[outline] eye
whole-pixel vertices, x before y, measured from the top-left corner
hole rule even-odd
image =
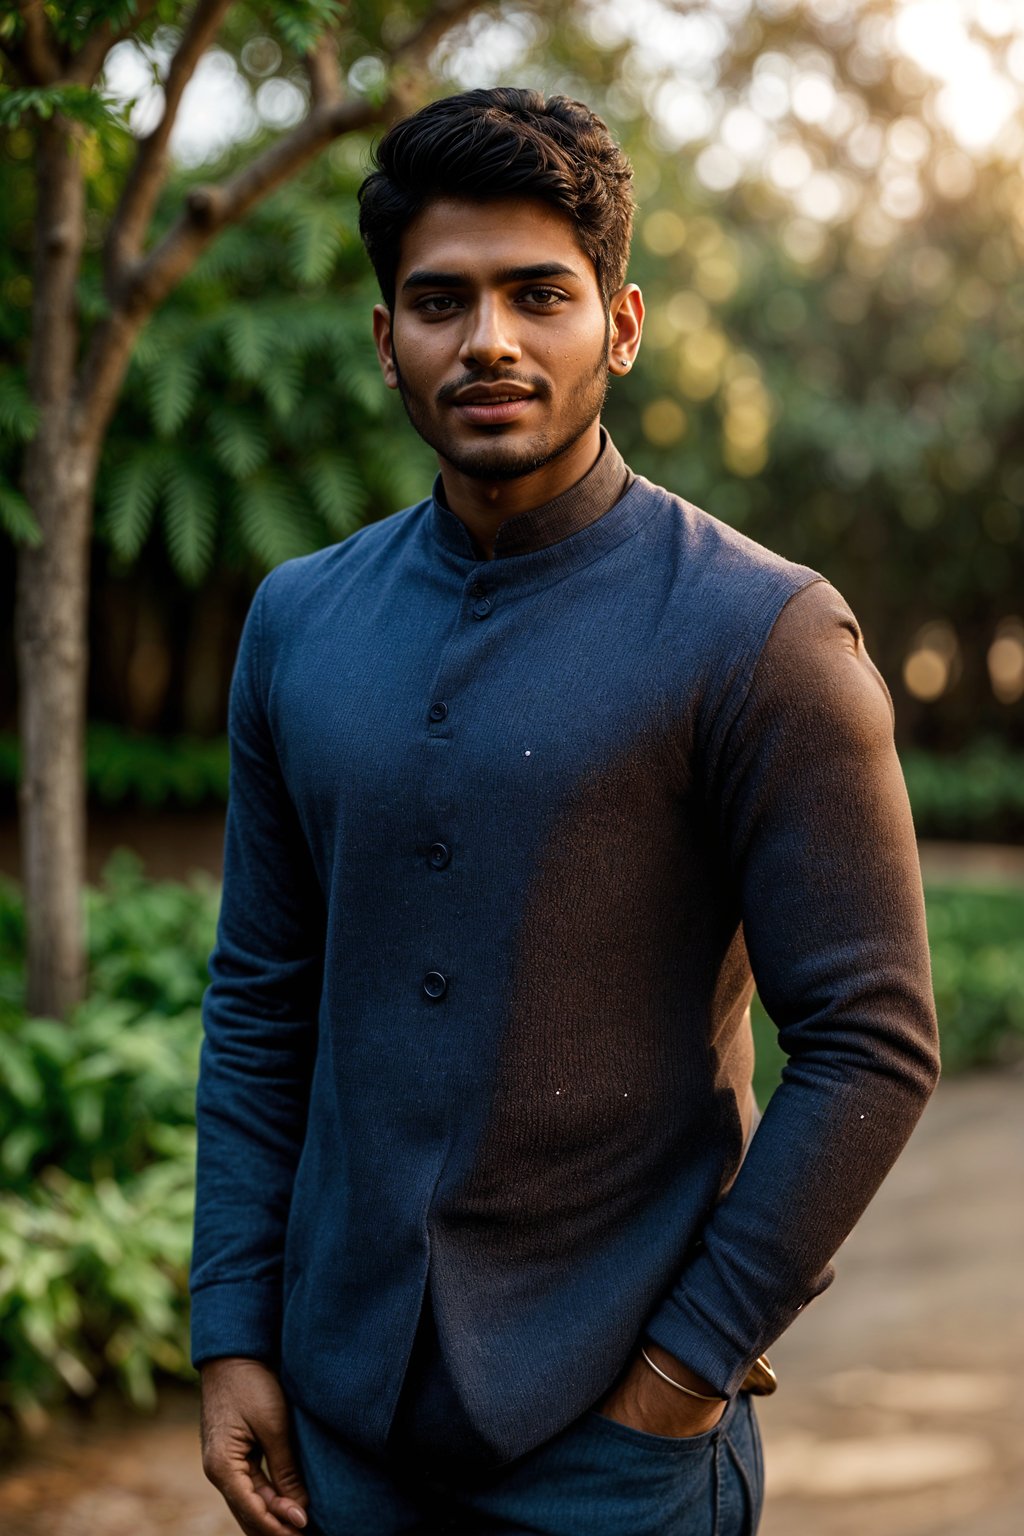
[[[553,308],[558,306],[566,300],[567,296],[561,291],[550,287],[536,286],[525,291],[521,296],[526,302],[540,308]]]
[[[432,315],[442,315],[451,312],[452,308],[456,307],[458,302],[452,295],[440,294],[426,296],[418,301],[416,306],[421,312]]]

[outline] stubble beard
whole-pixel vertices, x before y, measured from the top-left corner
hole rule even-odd
[[[410,424],[421,438],[440,456],[466,477],[493,482],[511,481],[536,472],[569,451],[601,414],[608,391],[607,343],[608,327],[606,323],[606,339],[595,366],[574,390],[563,414],[564,430],[536,434],[528,445],[520,445],[504,438],[505,428],[481,429],[489,433],[471,446],[452,441],[442,432],[439,418],[430,418],[406,387],[397,357],[393,356],[397,387]],[[438,403],[442,412],[450,407]]]

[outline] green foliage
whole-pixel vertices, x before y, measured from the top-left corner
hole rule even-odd
[[[928,896],[929,931],[932,943],[933,977],[942,1036],[945,1070],[952,1072],[975,1066],[1020,1059],[1024,1047],[1024,898],[1018,893],[972,891],[954,887],[930,889]]]
[[[148,444],[139,448],[112,470],[108,481],[107,532],[112,546],[123,559],[130,561],[137,556],[148,534],[165,479],[170,457],[163,445]]]
[[[66,1392],[85,1397],[108,1375],[139,1405],[152,1402],[154,1369],[187,1376],[186,1289],[194,1179],[194,1088],[201,1028],[199,1009],[215,922],[217,891],[211,880],[181,885],[146,882],[130,855],[111,860],[100,890],[87,892],[90,995],[67,1023],[24,1017],[20,997],[23,926],[19,897],[10,882],[0,885],[0,1154],[4,1193],[0,1197],[0,1405],[31,1422],[43,1404]]]
[[[33,435],[38,419],[38,412],[29,395],[25,380],[22,376],[9,369],[0,372],[0,434],[9,440],[25,442]]]
[[[8,483],[4,467],[5,457],[12,469],[16,459],[15,450],[33,435],[39,415],[29,396],[23,375],[11,369],[2,369],[0,373],[0,527],[17,543],[38,545],[43,535],[27,502],[13,483]]]
[[[26,500],[18,491],[0,482],[0,525],[16,543],[38,546],[42,541],[42,532]]]
[[[277,0],[275,11],[276,24],[282,36],[296,53],[304,53],[312,49],[325,27],[337,22],[343,14],[345,7],[341,0]]]
[[[12,89],[0,86],[0,128],[10,128],[19,124],[23,118],[34,116],[49,121],[56,113],[95,129],[111,126],[123,128],[120,106],[115,100],[85,86],[77,85],[63,85],[50,87],[33,87]]]
[[[136,805],[149,808],[225,803],[228,789],[229,755],[227,739],[201,740],[185,737],[169,740],[126,732],[116,726],[93,724],[88,727],[86,746],[86,783],[89,796],[103,806]],[[17,738],[13,733],[0,733],[0,786],[12,790],[18,782],[20,754]]]
[[[910,750],[903,755],[903,766],[917,827],[927,829],[927,836],[1014,842],[1024,840],[1024,754],[1012,751],[998,739],[978,742],[962,753],[945,756]]]

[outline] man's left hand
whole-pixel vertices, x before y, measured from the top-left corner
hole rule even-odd
[[[638,1350],[628,1370],[598,1407],[600,1413],[628,1426],[651,1434],[679,1438],[700,1434],[714,1427],[725,1411],[727,1400],[704,1401],[687,1395],[663,1380],[647,1364]],[[652,1342],[645,1342],[643,1346],[653,1362],[671,1378],[696,1392],[712,1396],[714,1389],[669,1353]]]

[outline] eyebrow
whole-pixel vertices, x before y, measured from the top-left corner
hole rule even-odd
[[[581,281],[581,273],[559,261],[500,269],[494,276],[494,280],[501,284],[547,279],[564,276]],[[417,288],[463,288],[472,286],[472,280],[469,274],[425,269],[416,269],[402,283],[402,291]]]

